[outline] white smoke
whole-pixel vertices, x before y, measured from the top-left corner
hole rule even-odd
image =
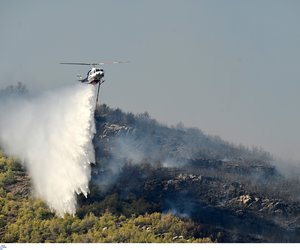
[[[44,93],[36,97],[25,98],[19,97],[0,99],[0,144],[8,154],[18,156],[25,164],[32,179],[35,195],[45,200],[48,204],[58,215],[63,216],[64,212],[74,214],[76,207],[76,194],[82,193],[86,196],[89,191],[88,185],[91,173],[90,167],[90,163],[95,161],[94,150],[92,142],[95,131],[94,117],[95,101],[95,91],[94,86],[77,84],[71,86],[58,88]]]

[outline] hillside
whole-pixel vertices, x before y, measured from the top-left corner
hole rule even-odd
[[[242,146],[236,146],[226,142],[218,137],[206,135],[201,130],[193,128],[185,128],[182,124],[171,128],[160,124],[149,117],[147,113],[136,116],[130,113],[125,114],[119,109],[113,110],[104,105],[97,110],[96,117],[97,134],[94,141],[98,165],[94,168],[92,182],[96,191],[91,193],[90,198],[83,204],[88,205],[90,201],[94,204],[108,194],[118,194],[118,202],[130,203],[132,199],[142,199],[148,204],[148,208],[141,212],[171,212],[179,217],[191,219],[195,222],[205,226],[212,236],[223,235],[217,240],[228,242],[290,242],[299,241],[299,181],[296,177],[292,180],[282,176],[272,164],[272,158],[270,154],[259,148],[248,149]],[[120,206],[120,211],[124,214],[124,206]]]
[[[228,143],[217,137],[206,135],[200,129],[186,128],[182,125],[167,127],[150,118],[147,113],[136,115],[102,105],[97,108],[95,115],[96,133],[93,141],[96,153],[96,164],[92,166],[92,179],[90,183],[90,193],[87,199],[82,195],[78,196],[78,207],[75,216],[56,217],[41,200],[33,198],[30,192],[30,179],[23,167],[14,159],[6,157],[2,151],[0,158],[1,224],[0,241],[5,242],[300,242],[300,204],[298,196],[300,187],[298,178],[288,179],[280,174],[272,163],[272,158],[269,153],[257,148],[250,149]]]
[[[178,218],[170,213],[146,213],[140,216],[137,207],[131,207],[132,214],[126,216],[116,212],[117,206],[113,195],[108,196],[101,202],[103,209],[93,213],[93,209],[85,209],[85,216],[79,213],[74,216],[65,214],[64,218],[58,217],[52,212],[49,209],[44,202],[30,196],[30,180],[22,166],[15,159],[6,157],[1,151],[0,153],[0,242],[28,242],[83,242],[87,243],[92,242],[179,242],[211,242],[210,237],[204,237],[200,234],[201,230],[197,224],[190,220]],[[142,204],[136,201],[136,205]]]

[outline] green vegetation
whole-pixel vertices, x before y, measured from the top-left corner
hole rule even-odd
[[[127,213],[123,215],[119,207],[120,204],[117,198],[117,194],[110,195],[99,205],[101,209],[97,210],[95,206],[85,207],[84,212],[73,215],[67,215],[63,218],[58,217],[46,206],[44,202],[38,199],[32,198],[29,194],[30,181],[23,167],[16,159],[6,157],[0,150],[0,241],[3,242],[142,242],[213,242],[210,238],[203,236],[201,233],[202,228],[197,224],[188,219],[182,219],[168,213],[164,214],[158,212],[141,214],[141,211],[147,210],[149,205],[143,200],[134,201],[131,209],[127,208]],[[130,215],[128,211],[135,212]]]

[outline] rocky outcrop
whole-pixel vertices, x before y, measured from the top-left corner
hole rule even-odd
[[[105,139],[116,136],[124,136],[128,135],[128,134],[133,132],[133,129],[129,127],[117,125],[118,124],[113,124],[105,123],[102,128],[102,132],[99,133],[99,138],[101,139]]]

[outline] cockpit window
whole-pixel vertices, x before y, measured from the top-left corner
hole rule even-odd
[[[100,70],[101,69],[96,69],[96,72],[99,72]]]

